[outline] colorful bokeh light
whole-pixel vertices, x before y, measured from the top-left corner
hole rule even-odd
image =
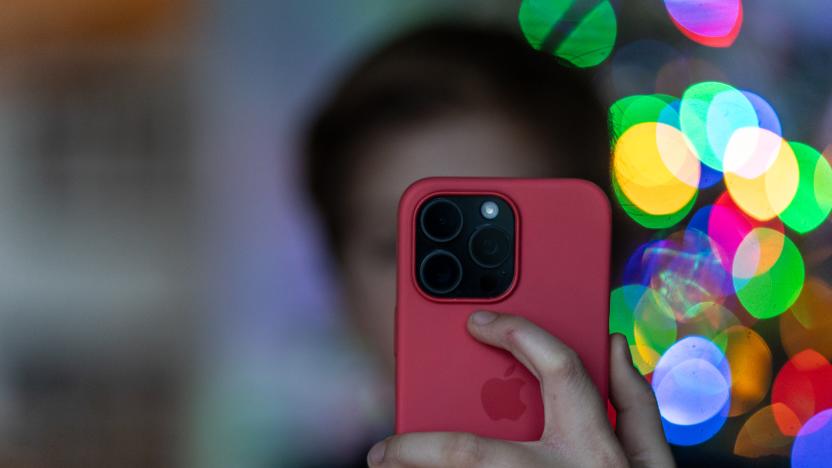
[[[828,359],[832,359],[832,288],[820,278],[812,277],[807,280],[801,294],[789,311],[780,316],[780,337],[784,349],[789,356],[793,356],[804,350],[811,349],[819,353]]]
[[[688,38],[702,45],[713,47],[729,47],[734,43],[740,31],[743,21],[743,9],[741,0],[664,0],[666,8],[674,25]]]
[[[801,429],[796,438],[792,450],[792,468],[815,468],[828,467],[832,456],[832,410],[825,410],[812,417]]]
[[[733,293],[732,279],[724,269],[712,249],[712,244],[707,235],[696,229],[687,229],[668,236],[663,244],[645,249],[643,263],[648,266],[650,272],[650,286],[661,294],[674,310],[677,321],[684,323],[694,317],[700,309],[694,309],[701,303],[722,303],[725,297]]]
[[[799,184],[795,195],[791,202],[779,216],[787,226],[799,233],[806,233],[815,229],[827,218],[832,210],[832,168],[827,160],[817,150],[803,143],[791,142],[790,146],[794,153],[799,170]]]
[[[651,379],[668,441],[676,445],[695,445],[707,441],[723,428],[727,419],[748,416],[738,433],[733,452],[744,457],[799,454],[810,465],[820,440],[830,444],[826,419],[818,416],[832,406],[832,288],[818,277],[808,277],[802,253],[790,236],[808,234],[827,224],[832,210],[832,167],[828,158],[810,146],[785,140],[778,113],[762,96],[712,80],[691,85],[679,99],[662,93],[621,98],[609,109],[612,144],[612,186],[622,210],[641,226],[661,231],[633,252],[622,273],[621,286],[612,293],[611,331],[627,335],[635,366]],[[779,320],[780,339],[789,361],[779,369],[774,368],[776,353],[767,340],[772,318]],[[673,10],[682,15],[693,12],[693,2],[674,2]],[[697,201],[702,198],[713,201],[693,211]],[[811,421],[817,435],[804,430]],[[706,2],[705,10],[719,2]]]
[[[772,372],[772,353],[766,341],[752,329],[741,325],[735,325],[727,328],[714,340],[717,345],[721,342],[726,342],[725,355],[730,365],[732,386],[731,391],[731,406],[728,416],[733,417],[747,413],[756,407],[764,398],[767,394],[771,384]]]
[[[691,85],[680,99],[665,94],[635,95],[619,99],[610,107],[610,124],[613,146],[612,183],[615,195],[627,214],[641,225],[650,229],[665,229],[675,226],[688,216],[698,198],[699,190],[708,188],[724,180],[740,223],[745,218],[765,222],[781,217],[795,231],[805,233],[817,228],[832,210],[832,167],[820,153],[805,145],[786,142],[782,137],[782,127],[777,113],[767,101],[755,93],[737,89],[725,83],[710,81]]]
[[[733,313],[729,309],[718,303],[712,302],[702,302],[687,309],[680,324],[679,331],[680,336],[701,336],[707,338],[717,345],[722,352],[725,354],[729,343],[729,336],[726,332],[730,327],[739,326],[740,322]]]
[[[781,148],[785,143],[779,135],[766,129],[755,127],[745,127],[738,129],[732,133],[728,142],[724,147],[723,170],[728,173],[747,179],[757,179],[770,171],[781,152]]]
[[[750,91],[744,90],[742,92],[754,108],[757,115],[759,128],[767,130],[779,136],[782,136],[782,126],[778,115],[772,105],[759,95]]]
[[[651,214],[641,209],[626,196],[622,190],[617,180],[613,177],[612,182],[613,190],[619,204],[628,215],[642,226],[649,229],[661,229],[671,227],[682,221],[690,212],[697,201],[696,197],[691,198],[688,203],[676,212],[664,215]]]
[[[738,248],[732,270],[737,297],[750,314],[759,319],[772,318],[786,311],[797,300],[803,287],[805,275],[805,269],[801,253],[792,241],[777,231],[769,228],[756,228],[749,233]]]
[[[775,144],[766,135],[775,135],[765,130],[758,130],[757,138],[750,139],[743,136],[750,132],[738,132],[734,135],[742,134],[742,144],[750,145],[744,153],[750,155],[746,161],[732,161],[732,169],[725,172],[725,183],[732,198],[743,211],[753,218],[764,221],[769,220],[783,213],[794,199],[798,189],[799,179],[799,171],[797,159],[791,146],[781,139]],[[726,154],[741,154],[741,151],[734,151]]]
[[[787,415],[791,411],[781,403],[776,403],[762,408],[747,419],[738,433],[734,448],[734,453],[747,458],[755,458],[772,455],[787,455],[794,438],[783,433],[778,426],[774,416],[775,412]],[[795,416],[791,421],[790,431],[797,431],[799,427],[799,422]]]
[[[742,92],[727,84],[719,82],[703,82],[692,85],[683,94],[679,113],[681,129],[692,142],[702,163],[718,171],[722,171],[723,153],[734,131],[741,128],[759,126],[759,121],[754,107]]]
[[[661,296],[651,289],[642,285],[627,285],[614,290],[611,295],[610,328],[610,333],[620,333],[627,338],[635,366],[643,375],[652,372],[661,355],[665,351],[677,340],[677,325],[670,307]]]
[[[630,127],[618,140],[615,147],[613,159],[613,173],[624,195],[643,211],[653,215],[667,215],[679,212],[696,196],[700,173],[700,167],[697,158],[685,136],[676,128],[662,123],[648,122]]]
[[[610,124],[615,142],[625,131],[638,124],[653,122],[663,123],[678,128],[678,105],[674,108],[673,103],[677,101],[673,96],[658,94],[651,95],[637,95],[624,98],[613,104],[610,109]]]
[[[617,35],[617,21],[614,9],[608,0],[523,0],[518,13],[518,20],[522,31],[529,44],[536,49],[552,54],[579,68],[593,67],[604,61],[611,54]]]
[[[620,203],[631,217],[644,226],[650,228],[669,227],[683,219],[691,209],[697,197],[700,172],[700,165],[689,143],[683,134],[673,126],[656,122],[643,122],[627,127],[616,141],[613,160],[613,186]],[[640,115],[623,111],[621,118],[620,129],[629,125],[628,115]],[[641,107],[639,103],[631,103],[628,109],[637,106]]]
[[[704,337],[690,336],[678,341],[662,355],[653,373],[652,386],[656,396],[664,428],[669,441],[678,445],[695,445],[713,436],[722,426],[726,420],[730,404],[731,375],[727,359],[717,346]]]
[[[779,428],[784,434],[792,436],[796,435],[793,416],[797,417],[801,425],[806,423],[811,417],[821,411],[832,408],[832,366],[824,356],[811,349],[807,349],[791,357],[779,372],[773,384],[771,398],[772,403],[782,403],[789,411],[775,411],[774,416]]]
[[[707,209],[707,220],[703,219],[700,223],[706,226],[706,231],[712,241],[715,254],[719,259],[726,271],[732,272],[737,251],[743,241],[753,229],[763,227],[774,230],[782,234],[784,233],[784,227],[778,218],[765,222],[758,221],[745,214],[733,201],[727,193],[723,193],[711,207],[703,208],[703,210]],[[696,221],[695,217],[692,223]]]

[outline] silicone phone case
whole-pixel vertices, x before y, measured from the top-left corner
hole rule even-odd
[[[402,196],[399,208],[398,264],[396,326],[396,432],[461,431],[510,440],[537,440],[543,430],[543,412],[537,380],[507,352],[477,342],[467,333],[466,322],[472,311],[487,309],[521,315],[546,329],[576,350],[605,402],[608,394],[609,357],[608,318],[611,216],[609,202],[600,188],[586,181],[567,179],[433,178],[415,182]],[[513,286],[498,298],[481,300],[451,299],[439,300],[422,293],[414,277],[414,241],[415,217],[419,207],[427,198],[443,194],[491,194],[504,197],[515,210],[517,266]]]

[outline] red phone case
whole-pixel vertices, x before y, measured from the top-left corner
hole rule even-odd
[[[509,440],[537,440],[543,431],[543,411],[537,379],[507,352],[479,343],[468,334],[466,324],[469,315],[476,310],[487,309],[521,315],[549,331],[576,350],[605,401],[608,393],[609,358],[608,317],[611,214],[609,203],[601,189],[587,181],[568,179],[440,178],[419,180],[407,189],[400,202],[398,221],[399,229],[396,328],[396,432],[460,431]],[[415,217],[419,207],[426,199],[441,194],[492,194],[505,198],[515,211],[517,265],[513,286],[505,294],[493,299],[433,299],[422,293],[414,277],[414,257]]]

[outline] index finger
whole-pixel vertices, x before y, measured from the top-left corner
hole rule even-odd
[[[560,440],[578,437],[585,443],[595,439],[614,436],[607,421],[605,405],[577,355],[574,351],[549,333],[531,322],[519,316],[480,311],[469,317],[468,326],[469,332],[480,341],[507,350],[527,368],[540,382],[544,409],[545,427],[542,439]]]

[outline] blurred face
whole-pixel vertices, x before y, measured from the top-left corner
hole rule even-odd
[[[398,202],[401,195],[412,182],[429,176],[472,176],[539,177],[552,174],[551,157],[523,127],[498,114],[470,113],[425,122],[372,139],[371,145],[361,148],[351,175],[346,202],[351,215],[351,222],[346,231],[343,272],[347,296],[354,323],[389,372],[393,370],[393,348],[396,264],[396,219]]]

